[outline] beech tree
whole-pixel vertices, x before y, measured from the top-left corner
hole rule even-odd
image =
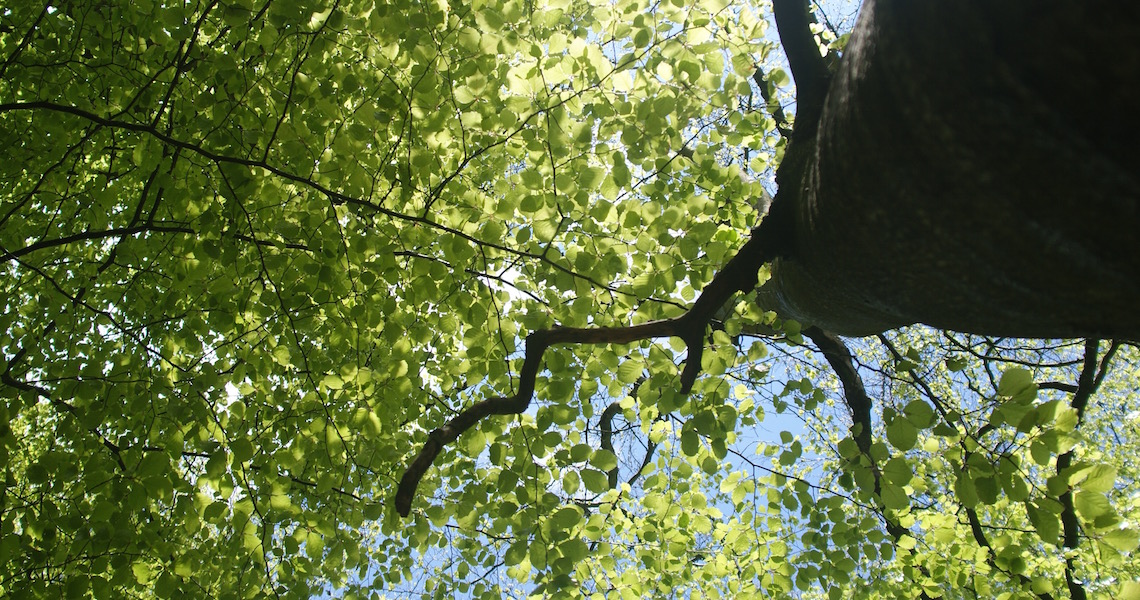
[[[0,10],[0,253],[4,271],[0,339],[0,449],[5,475],[0,501],[0,594],[16,597],[661,597],[1138,597],[1137,333],[1140,274],[1137,126],[1140,9],[1099,2],[1010,3],[867,0],[852,32],[833,27],[805,2],[589,0],[376,3],[369,0],[17,3]]]

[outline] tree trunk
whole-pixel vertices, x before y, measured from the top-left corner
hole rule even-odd
[[[1082,2],[868,0],[826,97],[809,159],[793,198],[794,243],[789,255],[773,263],[773,278],[760,289],[760,303],[782,314],[843,335],[866,335],[919,321],[940,328],[999,336],[1140,338],[1140,43],[1140,8],[1134,3]]]

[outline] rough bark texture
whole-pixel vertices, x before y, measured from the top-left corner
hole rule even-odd
[[[840,67],[830,84],[814,141],[799,151],[811,153],[791,205],[794,239],[790,255],[775,262],[772,279],[760,290],[760,303],[785,315],[843,335],[865,335],[916,322],[953,330],[1003,336],[1140,338],[1140,43],[1140,4],[1084,2],[868,0]]]

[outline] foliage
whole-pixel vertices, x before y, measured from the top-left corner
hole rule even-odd
[[[680,314],[745,238],[783,143],[751,76],[771,50],[764,12],[719,1],[410,2],[83,2],[56,6],[20,0],[0,11],[0,250],[4,269],[0,339],[0,446],[5,478],[0,504],[0,592],[15,597],[308,597],[324,593],[414,595],[781,596],[945,594],[968,588],[983,596],[1065,589],[1065,556],[1088,589],[1107,589],[1135,572],[1137,510],[1133,346],[1098,346],[1092,372],[1104,374],[1086,411],[1070,407],[1084,386],[1085,346],[1012,345],[915,329],[855,347],[875,400],[874,444],[866,454],[853,445],[843,393],[794,324],[775,324],[743,299],[719,320],[692,396],[676,394],[682,346],[675,340],[551,349],[539,378],[537,408],[513,419],[489,419],[447,448],[422,486],[413,517],[400,521],[389,506],[395,483],[428,432],[474,400],[512,391],[526,334],[547,326],[629,325]],[[1066,515],[1080,519],[1079,544],[1067,544]]]

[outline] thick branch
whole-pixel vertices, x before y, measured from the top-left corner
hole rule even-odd
[[[872,402],[867,393],[856,367],[853,355],[839,336],[813,326],[804,330],[804,334],[814,342],[838,376],[843,388],[844,399],[852,414],[852,433],[859,451],[868,459],[874,480],[874,492],[877,499],[881,492],[881,472],[871,453],[872,439]],[[880,504],[879,507],[886,524],[887,531],[895,542],[910,532]],[[924,590],[920,590],[919,598],[926,599],[931,598]],[[920,572],[929,577],[929,573],[925,567],[919,566]]]
[[[998,566],[995,557],[996,555],[983,529],[982,525],[975,509],[971,508],[966,508],[965,510],[972,534],[976,542],[980,546],[987,550],[987,563],[1028,588],[1033,581],[1025,575],[1020,573],[1014,574]],[[1043,600],[1053,600],[1053,596],[1046,592],[1035,593],[1035,595]]]
[[[818,347],[839,378],[843,388],[844,399],[851,412],[853,421],[852,434],[861,453],[869,457],[872,443],[872,402],[867,394],[861,378],[857,371],[850,351],[839,337],[816,327],[809,327],[804,332]]]
[[[601,434],[600,447],[611,452],[615,452],[612,441],[613,431],[612,421],[615,416],[620,413],[620,402],[611,402],[603,412],[600,418],[600,426]],[[645,453],[640,464],[632,473],[626,483],[633,484],[641,475],[645,468],[651,461],[657,445],[652,439],[646,439]],[[619,484],[619,472],[616,466],[607,473],[609,489],[617,489]],[[632,395],[636,398],[637,389],[644,380],[636,384]]]
[[[766,107],[775,121],[777,129],[783,137],[790,137],[793,133],[783,108],[773,97],[768,87],[770,83],[761,65],[756,63],[752,78],[758,87],[763,101]]]
[[[1086,341],[1083,365],[1070,406],[1076,411],[1078,427],[1082,420],[1089,401],[1107,373],[1109,362],[1116,352],[1120,344],[1114,341],[1098,364],[1099,340],[1091,339]],[[1080,526],[1077,518],[1071,489],[1058,497],[1062,507],[1061,519],[1063,530],[1063,547],[1070,550],[1077,548],[1080,541]],[[1072,597],[1076,600],[1084,600],[1087,596],[1083,586],[1074,576],[1075,560],[1071,557],[1066,558],[1065,575],[1066,583]],[[1059,475],[1071,466],[1074,456],[1074,452],[1070,451],[1058,456],[1056,468]]]
[[[601,432],[601,438],[600,445],[602,449],[614,453],[612,441],[613,431],[613,419],[621,410],[619,402],[611,402],[603,412],[600,418],[599,424]],[[616,489],[618,485],[618,469],[616,465],[607,472],[608,485],[610,489]]]
[[[844,400],[852,414],[852,435],[861,454],[867,458],[874,478],[874,492],[876,497],[880,495],[881,473],[871,453],[872,439],[872,403],[854,363],[853,357],[843,341],[836,335],[813,326],[805,329],[804,333],[815,343],[835,372],[842,384]],[[896,520],[890,517],[882,510],[888,532],[895,541],[910,532]]]
[[[779,258],[793,258],[796,253],[798,210],[808,189],[806,174],[815,156],[816,134],[831,77],[821,56],[810,28],[813,19],[806,0],[774,0],[773,10],[782,42],[796,83],[797,107],[794,129],[787,145],[776,176],[778,187],[762,226],[768,225],[768,234],[763,237],[765,254],[770,261]]]
[[[773,0],[773,12],[782,44],[788,59],[789,66],[796,84],[797,100],[795,131],[801,139],[815,134],[831,77],[810,27],[814,20],[807,0]]]
[[[626,327],[604,328],[557,328],[536,331],[528,335],[518,389],[513,396],[484,399],[465,409],[442,426],[430,432],[421,450],[407,468],[397,488],[395,503],[398,514],[408,516],[419,483],[445,445],[452,442],[487,416],[520,414],[526,410],[534,394],[535,382],[545,350],[551,346],[567,344],[623,344],[652,338],[679,337],[686,343],[688,353],[681,376],[681,392],[688,394],[700,371],[707,325],[718,309],[738,292],[751,290],[757,285],[757,270],[767,260],[761,240],[767,230],[763,224],[754,230],[750,239],[714,278],[689,310],[683,316]]]

